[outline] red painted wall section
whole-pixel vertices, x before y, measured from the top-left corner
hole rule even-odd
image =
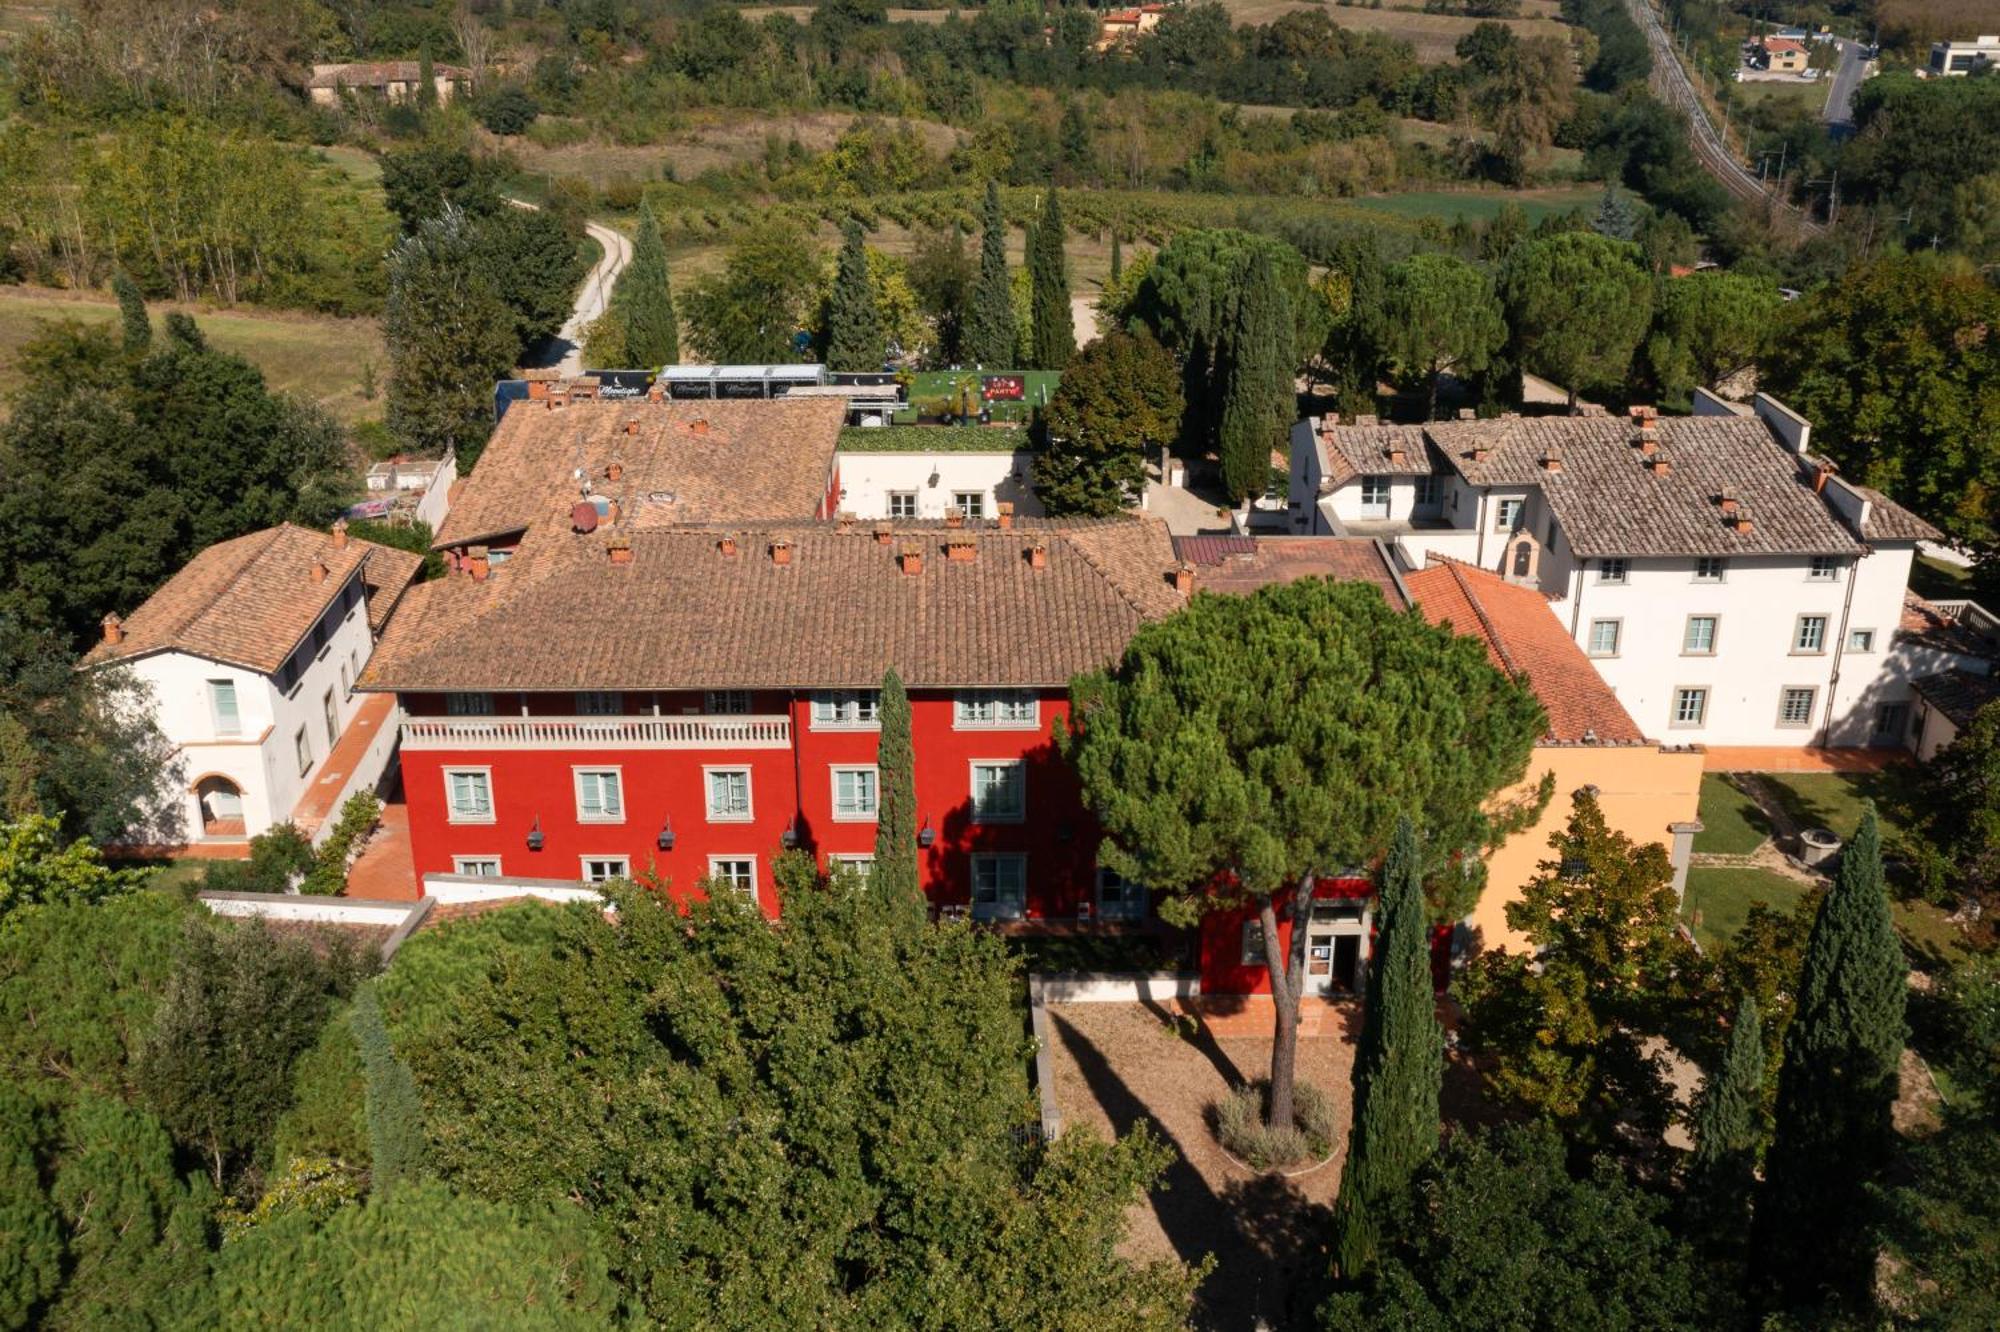
[[[1257,912],[1248,906],[1212,912],[1202,920],[1199,944],[1201,988],[1204,994],[1271,994],[1268,969],[1260,962],[1246,965],[1242,959],[1243,926],[1255,919]],[[1374,884],[1366,879],[1323,880],[1315,886],[1314,899],[1365,898],[1374,895]],[[1291,922],[1288,907],[1280,906],[1278,927],[1282,947],[1290,948]]]
[[[452,872],[455,857],[498,857],[505,876],[578,879],[584,857],[627,856],[635,874],[653,869],[680,895],[708,874],[710,857],[755,857],[760,904],[777,913],[770,868],[796,815],[800,845],[818,855],[874,853],[876,823],[834,818],[834,769],[878,762],[879,729],[812,728],[810,695],[760,690],[750,703],[755,714],[788,713],[793,723],[793,748],[750,750],[405,750],[401,758],[417,874]],[[1025,854],[1028,918],[1073,918],[1080,903],[1094,900],[1097,826],[1083,809],[1075,779],[1054,748],[1051,727],[1067,712],[1066,696],[1052,690],[1041,698],[1034,727],[956,729],[950,691],[918,691],[911,700],[919,821],[934,831],[933,845],[918,854],[926,892],[939,904],[969,904],[973,853]],[[972,765],[989,760],[1022,762],[1025,770],[1025,817],[1013,822],[977,822],[972,813]],[[580,822],[574,772],[582,767],[611,767],[621,771],[625,818],[616,824]],[[754,815],[748,822],[716,823],[707,819],[706,767],[749,767]],[[446,771],[458,767],[488,769],[495,815],[491,823],[454,823],[449,817]],[[529,696],[524,700],[529,716],[566,715],[574,710],[571,695]],[[659,712],[673,716],[700,705],[696,694],[660,694]],[[403,704],[416,717],[445,713],[442,697],[412,695]],[[500,715],[521,715],[522,695],[498,695],[492,705]],[[629,694],[623,704],[630,713],[652,712],[653,694]],[[673,851],[658,850],[658,834],[669,818],[676,837]],[[538,853],[527,848],[528,831],[538,822],[545,842]]]

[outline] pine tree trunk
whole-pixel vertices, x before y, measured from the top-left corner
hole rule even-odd
[[[1289,949],[1280,948],[1274,893],[1261,899],[1258,910],[1274,1006],[1274,1031],[1271,1061],[1268,1126],[1277,1131],[1294,1127],[1294,1095],[1307,914],[1316,878],[1311,872],[1302,877],[1293,894],[1292,933]]]

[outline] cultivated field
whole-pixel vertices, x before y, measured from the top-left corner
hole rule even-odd
[[[240,354],[261,368],[271,386],[320,401],[339,419],[348,421],[382,412],[381,385],[386,377],[386,358],[378,325],[370,319],[338,319],[272,311],[214,310],[162,303],[152,306],[156,325],[170,309],[192,313],[213,347]],[[109,323],[117,318],[117,306],[105,296],[31,287],[0,286],[0,392],[11,392],[20,385],[17,352],[36,333],[36,322],[69,319],[88,324]],[[377,380],[377,396],[372,402],[362,396],[363,366],[372,363]]]
[[[1907,54],[1919,63],[1928,57],[1928,42],[1949,38],[1964,39],[2000,30],[2000,8],[1991,0],[1876,0],[1875,13],[1885,45],[1892,42],[1904,47]]]
[[[1476,222],[1492,219],[1503,205],[1511,202],[1521,207],[1531,222],[1537,222],[1545,216],[1582,207],[1594,207],[1603,195],[1599,186],[1568,187],[1511,191],[1488,190],[1434,191],[1359,197],[1342,201],[1349,206],[1381,212],[1408,219],[1431,217],[1448,222],[1460,216]]]
[[[1382,33],[1411,43],[1422,63],[1440,63],[1453,59],[1457,41],[1481,22],[1502,22],[1522,38],[1539,37],[1567,38],[1569,28],[1554,18],[1558,5],[1548,0],[1528,0],[1523,6],[1524,17],[1500,20],[1483,20],[1462,16],[1425,13],[1417,10],[1369,9],[1322,3],[1318,0],[1222,0],[1237,23],[1265,24],[1290,11],[1321,9],[1336,26]]]

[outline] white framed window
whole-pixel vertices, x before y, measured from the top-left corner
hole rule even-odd
[[[709,878],[718,885],[744,894],[754,901],[756,896],[756,864],[754,856],[709,856]]]
[[[748,690],[704,690],[703,699],[703,712],[712,715],[747,715],[751,709],[751,696]]]
[[[865,877],[873,868],[875,861],[874,855],[865,853],[831,853],[826,857],[829,874],[840,868],[849,869]]]
[[[1704,724],[1708,694],[1707,687],[1683,687],[1675,690],[1672,726],[1681,727],[1697,727]]]
[[[1802,615],[1797,618],[1792,650],[1796,654],[1819,654],[1825,650],[1827,617],[1823,615]]]
[[[1598,565],[1598,582],[1605,584],[1623,584],[1627,582],[1629,571],[1629,561],[1622,557],[1599,560]]]
[[[1850,629],[1847,642],[1847,649],[1852,652],[1861,653],[1870,653],[1874,651],[1876,634],[1873,628]]]
[[[985,515],[985,496],[983,491],[953,492],[953,505],[962,512],[967,519],[982,519]]]
[[[887,497],[887,505],[888,517],[895,520],[914,519],[918,516],[918,497],[916,491],[889,491]]]
[[[1389,516],[1391,505],[1391,485],[1389,477],[1369,476],[1362,478],[1360,490],[1360,503],[1363,518],[1385,518]]]
[[[1143,886],[1125,879],[1115,871],[1105,867],[1099,867],[1096,878],[1096,909],[1100,920],[1140,920],[1146,916],[1147,895]]]
[[[207,684],[215,735],[225,737],[240,736],[242,732],[241,719],[236,688],[234,680],[209,680]]]
[[[1588,655],[1605,657],[1618,655],[1622,630],[1622,621],[1617,619],[1599,619],[1592,621],[1588,643]]]
[[[630,857],[620,856],[586,856],[581,858],[581,876],[583,881],[589,883],[601,883],[616,879],[626,879],[630,877]]]
[[[833,767],[831,774],[833,801],[833,817],[838,821],[872,821],[878,816],[878,774],[876,766]]]
[[[872,729],[879,726],[879,690],[840,690],[815,692],[812,699],[812,724],[814,729]]]
[[[458,691],[446,694],[446,714],[453,716],[485,716],[494,713],[491,693]]]
[[[348,662],[342,661],[339,668],[341,695],[343,699],[351,699],[353,691],[353,681]]]
[[[1517,497],[1501,499],[1496,502],[1494,531],[1510,534],[1518,525],[1525,500]]]
[[[712,822],[747,822],[753,818],[753,807],[750,769],[742,767],[704,767],[708,820]]]
[[[304,776],[309,772],[313,764],[313,756],[307,726],[301,725],[295,733],[295,750],[300,775]]]
[[[447,798],[448,821],[454,823],[493,823],[494,819],[490,768],[449,768],[443,773]]]
[[[961,729],[987,728],[991,729],[1034,728],[1038,723],[1037,697],[1033,690],[995,689],[991,690],[960,690],[954,698],[954,727]]]
[[[1264,949],[1264,932],[1261,922],[1255,919],[1244,922],[1242,930],[1240,960],[1241,964],[1246,966],[1263,965],[1267,962]]]
[[[1724,581],[1726,570],[1726,560],[1722,557],[1699,557],[1695,563],[1693,582],[1718,583]]]
[[[1713,655],[1716,650],[1718,617],[1711,615],[1690,615],[1685,621],[1682,654],[1687,655]]]
[[[1816,687],[1785,687],[1781,692],[1778,725],[1785,727],[1804,727],[1810,725],[1817,692]]]
[[[1419,507],[1432,507],[1438,505],[1438,494],[1439,480],[1435,475],[1418,476],[1415,481],[1414,504]]]
[[[971,796],[974,822],[1019,822],[1025,817],[1025,765],[1019,760],[974,761],[971,765]]]
[[[576,712],[580,715],[618,715],[622,712],[623,697],[619,691],[588,690],[576,692],[574,701]]]
[[[323,716],[330,753],[333,746],[337,744],[340,732],[337,701],[334,688],[330,686],[323,695]]]
[[[486,878],[496,878],[501,876],[501,860],[497,857],[453,857],[453,873],[463,876]]]
[[[1838,577],[1840,562],[1838,558],[1833,556],[1812,556],[1809,562],[1807,577],[1809,581],[1835,581]]]
[[[972,912],[974,919],[1017,919],[1024,913],[1026,856],[1018,854],[976,854],[971,856],[971,880]]]
[[[1912,721],[1908,702],[1879,703],[1875,718],[1875,729],[1878,734],[1899,738]]]
[[[578,768],[573,770],[578,821],[588,823],[615,823],[624,821],[621,769],[615,768]]]

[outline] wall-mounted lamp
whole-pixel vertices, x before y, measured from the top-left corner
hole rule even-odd
[[[941,473],[934,464],[933,470],[928,477],[928,486],[933,489],[940,484],[941,478]]]
[[[799,836],[795,825],[789,823],[780,835],[781,846],[787,851],[796,849],[799,844]]]
[[[928,848],[932,846],[936,838],[935,832],[927,818],[917,837],[917,842],[920,848]]]
[[[538,852],[543,849],[545,838],[539,824],[538,814],[534,820],[526,839],[527,848],[531,851]]]
[[[676,837],[669,816],[665,821],[657,836],[657,848],[662,851],[672,851],[675,845]]]

